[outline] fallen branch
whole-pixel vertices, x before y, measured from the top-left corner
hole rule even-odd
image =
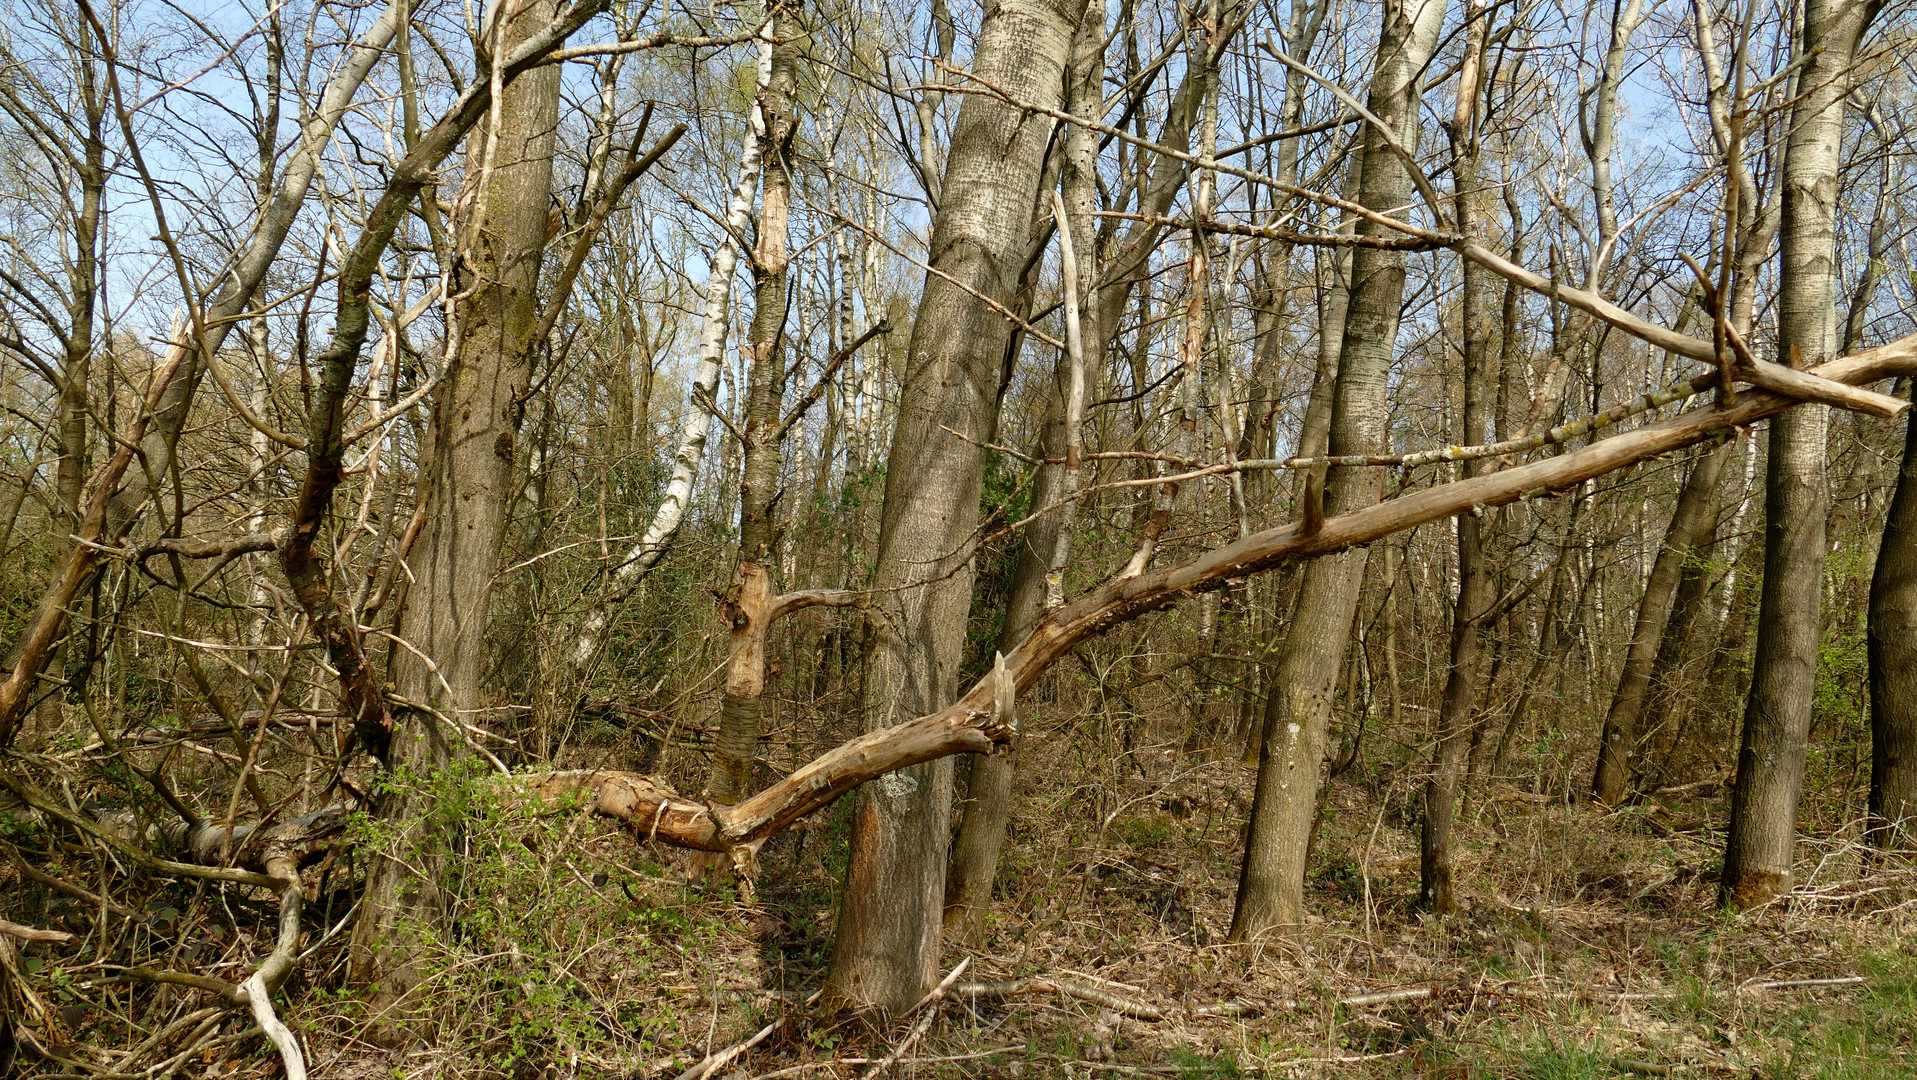
[[[997,983],[975,983],[961,984],[953,988],[954,995],[973,1001],[1001,1001],[1029,995],[1059,995],[1090,1003],[1134,1019],[1160,1021],[1167,1018],[1167,1011],[1149,1003],[1117,994],[1080,982],[1048,976],[1033,976]]]
[[[1322,527],[1308,534],[1295,524],[1274,527],[1179,563],[1112,580],[1046,613],[1022,642],[1004,658],[1006,674],[1017,691],[1029,689],[1049,666],[1082,642],[1124,622],[1274,567],[1359,547],[1407,529],[1479,509],[1569,490],[1589,479],[1705,441],[1727,428],[1747,426],[1798,404],[1795,398],[1758,390],[1739,395],[1735,404],[1709,404],[1557,456],[1428,488],[1326,520]],[[554,773],[527,779],[528,790],[551,797],[577,791],[592,800],[598,812],[629,822],[649,837],[675,846],[712,851],[750,849],[867,780],[914,764],[962,752],[990,753],[1011,739],[1015,726],[994,709],[996,677],[988,674],[951,705],[928,715],[852,739],[737,805],[717,807],[683,797],[655,777],[612,771]],[[1917,335],[1820,366],[1816,377],[1853,386],[1917,373]]]
[[[764,1041],[788,1022],[787,1017],[781,1016],[760,1030],[750,1038],[709,1056],[680,1074],[676,1080],[708,1080],[736,1059]]]
[[[960,962],[937,986],[909,1009],[906,1014],[922,1009],[923,1013],[906,1037],[883,1058],[875,1063],[861,1075],[861,1080],[873,1080],[897,1062],[928,1031],[938,1014],[937,1003],[969,965],[971,957]]]
[[[815,1070],[847,1066],[871,1065],[882,1059],[867,1057],[844,1057],[800,1063],[760,1075],[754,1080],[780,1080],[784,1078],[800,1076]],[[899,1058],[897,1063],[912,1064],[941,1064],[964,1061],[971,1061],[1002,1054],[1022,1054],[1026,1049],[1026,1043],[1014,1043],[979,1051],[962,1054],[906,1058]]]
[[[1821,988],[1864,985],[1867,980],[1862,976],[1853,975],[1833,978],[1810,978],[1775,980],[1748,980],[1737,987],[1737,993],[1753,993],[1777,989]]]
[[[43,930],[0,919],[0,933],[26,942],[65,944],[71,943],[74,939],[74,935],[63,931]]]

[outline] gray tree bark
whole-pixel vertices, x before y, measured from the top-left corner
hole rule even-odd
[[[456,342],[433,406],[430,509],[410,567],[416,582],[398,626],[423,658],[403,648],[395,651],[395,680],[404,698],[426,707],[397,709],[389,760],[399,772],[376,812],[397,826],[396,849],[375,854],[350,946],[351,975],[373,986],[377,1003],[397,1004],[420,980],[415,947],[446,913],[438,881],[452,824],[438,818],[433,789],[451,758],[446,724],[483,722],[489,651],[490,606],[514,484],[515,448],[538,345],[540,267],[547,242],[560,81],[558,64],[528,71],[505,87],[494,116],[475,129],[466,164],[472,181],[458,240],[472,275],[455,315]],[[557,6],[550,0],[527,0],[503,13],[493,35],[495,53],[501,55],[553,22]],[[403,1020],[404,1005],[389,1015]]]
[[[972,757],[967,773],[962,818],[950,857],[943,918],[943,931],[971,944],[980,941],[1009,818],[1018,744],[1015,740],[1006,752]],[[1096,193],[1097,132],[1078,125],[1065,132],[1065,155],[1060,178],[1075,251],[1075,297],[1081,306],[1081,372],[1102,371],[1106,334],[1096,304],[1098,278],[1092,215]],[[1053,574],[1070,542],[1071,518],[1056,512],[1028,525],[1023,535],[998,646],[1002,653],[1017,647],[1053,598]],[[1105,0],[1087,0],[1067,71],[1067,109],[1095,122],[1102,107],[1106,11]],[[1041,457],[1065,459],[1076,445],[1067,428],[1072,381],[1070,356],[1061,355],[1056,382],[1061,400],[1054,402],[1041,439]],[[1056,504],[1072,486],[1066,461],[1042,466],[1033,488],[1032,507],[1040,508]]]
[[[1828,488],[1825,474],[1828,407],[1804,403],[1771,421],[1766,483],[1765,574],[1761,593],[1755,661],[1746,711],[1720,887],[1720,902],[1740,909],[1764,903],[1790,890],[1796,825],[1818,664]],[[1857,45],[1880,5],[1832,0],[1807,0],[1794,56],[1802,63],[1783,169],[1778,315],[1780,358],[1794,368],[1812,367],[1834,357],[1839,331],[1834,272],[1837,185],[1844,107]]]
[[[1053,121],[992,97],[972,94],[961,106],[941,186],[942,197],[930,244],[928,273],[912,334],[887,476],[873,586],[883,613],[868,620],[862,725],[871,732],[937,709],[955,699],[974,576],[971,554],[984,470],[984,445],[992,440],[1006,374],[1004,362],[1012,325],[982,297],[1006,306],[1016,293]],[[936,984],[953,771],[949,758],[907,768],[862,788],[854,806],[850,855],[835,948],[821,1001],[822,1009],[904,1009]],[[1003,0],[985,11],[973,66],[982,79],[1017,99],[1056,108],[1085,0]]]
[[[1259,771],[1230,939],[1245,942],[1302,922],[1304,872],[1335,682],[1342,664],[1363,573],[1363,553],[1343,553],[1314,561],[1305,569],[1297,608],[1267,704]],[[1403,253],[1362,247],[1353,255],[1353,279],[1336,387],[1330,443],[1334,455],[1382,453],[1387,438],[1386,377],[1394,350],[1405,277]],[[1366,104],[1401,140],[1416,143],[1420,76],[1437,46],[1446,0],[1396,0],[1386,5],[1377,66]],[[1378,130],[1366,131],[1360,202],[1377,210],[1401,206],[1411,197],[1411,179]],[[1383,475],[1375,469],[1341,471],[1325,488],[1325,513],[1340,514],[1378,501]],[[1365,221],[1358,230],[1369,236],[1376,227]]]
[[[1871,584],[1867,636],[1871,706],[1872,760],[1869,801],[1869,838],[1883,850],[1917,843],[1917,421],[1909,421],[1904,454]]]

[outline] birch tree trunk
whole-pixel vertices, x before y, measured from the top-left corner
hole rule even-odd
[[[688,399],[678,446],[662,500],[638,542],[627,549],[610,579],[613,590],[628,590],[637,585],[669,551],[688,510],[711,430],[711,413],[724,368],[725,349],[730,323],[731,291],[740,253],[739,240],[750,226],[753,197],[758,185],[764,150],[765,123],[756,97],[750,113],[736,180],[723,231],[713,253],[705,286],[699,357]],[[604,644],[616,596],[610,596],[590,609],[573,647],[572,661],[576,672],[584,669],[594,661]],[[760,39],[758,84],[762,93],[771,76],[773,42]]]
[[[1011,324],[984,298],[1009,307],[1025,256],[1053,121],[992,97],[970,94],[961,106],[941,186],[942,198],[929,247],[930,266],[912,333],[889,464],[873,586],[883,613],[868,619],[862,726],[873,732],[954,701],[974,576],[971,557],[987,444],[995,431]],[[834,952],[820,1004],[823,1009],[904,1009],[937,983],[952,771],[948,758],[908,768],[862,788],[854,807],[850,855]],[[986,10],[973,66],[983,80],[1022,101],[1058,108],[1066,66],[1085,0],[1004,0]]]

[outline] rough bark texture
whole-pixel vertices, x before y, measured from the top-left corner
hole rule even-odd
[[[974,577],[970,550],[983,478],[984,450],[995,431],[1010,324],[978,295],[1006,305],[1013,297],[1026,249],[1051,122],[992,97],[968,96],[961,107],[941,188],[944,196],[930,244],[928,273],[912,335],[887,477],[874,584],[884,615],[870,619],[864,673],[864,728],[878,731],[953,701]],[[903,1009],[937,982],[952,763],[938,759],[864,788],[854,808],[850,862],[822,1007]],[[1085,0],[1004,0],[985,13],[974,64],[981,77],[1017,96],[1058,107],[1063,73]]]
[[[1672,602],[1687,566],[1695,562],[1715,525],[1720,477],[1733,445],[1729,440],[1703,452],[1693,463],[1654,564],[1635,617],[1633,632],[1603,730],[1592,797],[1600,803],[1617,804],[1625,797],[1631,761],[1654,670],[1674,608]]]
[[[1486,522],[1495,518],[1489,513],[1457,518],[1458,594],[1453,605],[1449,670],[1440,704],[1434,766],[1424,792],[1424,813],[1421,834],[1421,906],[1436,913],[1449,914],[1456,909],[1451,844],[1452,826],[1469,749],[1474,734],[1479,681],[1484,662],[1484,623],[1495,593],[1485,548]],[[1496,373],[1491,370],[1490,277],[1485,268],[1464,260],[1460,296],[1463,393],[1461,444],[1476,445],[1484,441]],[[1469,236],[1480,232],[1479,155],[1472,130],[1472,107],[1484,28],[1482,3],[1471,0],[1474,39],[1462,74],[1459,109],[1450,128],[1458,187],[1453,199],[1459,232]],[[1478,460],[1464,462],[1465,476],[1476,476],[1489,463]]]
[[[1085,383],[1086,372],[1102,371],[1107,334],[1099,316],[1097,258],[1092,214],[1096,197],[1097,134],[1088,127],[1076,126],[1066,132],[1060,186],[1067,220],[1058,224],[1070,232],[1060,237],[1062,272],[1076,275],[1067,303],[1077,308],[1069,316],[1079,324],[1068,332],[1076,357],[1069,350],[1060,355],[1055,381],[1056,392],[1040,440],[1040,456],[1047,461],[1033,485],[1032,507],[1050,507],[1076,490]],[[943,930],[961,941],[976,942],[981,937],[1010,813],[1017,742],[1002,753],[972,757],[966,775],[963,815],[949,860]],[[1073,506],[1031,522],[1024,532],[999,641],[1000,653],[1015,648],[1046,608],[1059,599],[1072,536]],[[1106,12],[1104,0],[1087,0],[1072,50],[1066,88],[1069,111],[1096,120],[1102,107]],[[1062,259],[1068,245],[1077,257]]]
[[[1765,564],[1752,683],[1746,711],[1720,888],[1721,902],[1742,909],[1763,903],[1790,890],[1796,823],[1818,664],[1828,488],[1825,475],[1828,408],[1806,404],[1771,421],[1766,483]],[[1834,268],[1837,186],[1843,114],[1856,45],[1878,6],[1835,0],[1807,0],[1796,54],[1803,64],[1783,169],[1780,288],[1778,302],[1780,357],[1796,368],[1820,365],[1835,353],[1838,333]]]
[[[1884,849],[1917,845],[1917,421],[1908,425],[1904,455],[1871,585],[1867,643],[1871,699],[1872,761],[1869,803],[1871,841]]]
[[[1581,449],[1413,493],[1332,518],[1310,532],[1293,523],[1275,527],[1183,562],[1115,578],[1046,613],[1004,661],[1014,692],[1028,691],[1050,665],[1086,639],[1184,598],[1291,562],[1322,558],[1479,507],[1504,506],[1529,496],[1568,491],[1597,476],[1694,445],[1729,427],[1743,427],[1799,404],[1766,390],[1741,393],[1734,405],[1714,404],[1620,434]],[[552,792],[593,789],[600,812],[635,823],[647,837],[681,847],[712,851],[754,846],[871,778],[956,753],[991,753],[1014,734],[994,707],[1001,694],[989,675],[947,707],[895,726],[871,731],[824,754],[768,788],[729,808],[681,797],[653,778],[629,773],[563,774],[545,786]],[[1917,374],[1917,335],[1827,364],[1817,375],[1854,385]],[[1717,377],[1715,371],[1693,382],[1697,393],[1710,391]]]
[[[444,720],[421,708],[403,709],[396,718],[390,760],[398,773],[378,804],[377,815],[397,826],[396,849],[375,855],[351,948],[352,977],[375,986],[375,999],[389,1004],[406,994],[421,978],[409,958],[420,927],[431,928],[443,914],[436,881],[453,824],[436,817],[431,789],[451,757],[446,723],[483,724],[490,649],[489,610],[514,481],[515,445],[533,369],[537,341],[539,272],[547,238],[560,79],[556,64],[532,70],[504,88],[496,121],[476,129],[467,169],[478,177],[460,239],[470,267],[469,297],[457,308],[459,343],[433,406],[430,510],[410,564],[415,580],[399,630],[425,657],[397,649],[393,667],[402,697],[440,712]],[[549,0],[531,0],[512,9],[497,32],[502,52],[552,24],[556,8]]]
[[[1363,573],[1363,554],[1345,554],[1312,562],[1304,574],[1299,599],[1267,705],[1259,772],[1230,939],[1243,942],[1302,921],[1303,877],[1335,682],[1342,664]],[[1394,350],[1405,277],[1403,252],[1358,247],[1353,254],[1353,278],[1336,390],[1330,443],[1333,454],[1383,453],[1386,422],[1386,377]],[[1437,44],[1446,0],[1407,0],[1388,4],[1368,108],[1403,138],[1416,130],[1420,77]],[[1360,202],[1375,209],[1399,207],[1411,198],[1411,178],[1377,130],[1367,130]],[[1325,513],[1342,514],[1374,504],[1381,493],[1382,474],[1376,470],[1345,470],[1326,485]],[[1368,236],[1380,228],[1366,221],[1358,229]]]
[[[728,676],[720,715],[719,734],[707,785],[707,797],[719,804],[733,803],[750,791],[752,766],[762,729],[768,603],[777,539],[775,512],[782,461],[780,419],[786,372],[783,338],[788,312],[788,231],[792,168],[789,150],[796,122],[797,57],[802,29],[791,7],[780,7],[774,18],[771,70],[758,99],[764,130],[764,176],[757,242],[751,264],[755,279],[754,315],[745,347],[750,364],[743,429],[743,469],[740,493],[740,561],[734,597],[721,609],[729,630]]]

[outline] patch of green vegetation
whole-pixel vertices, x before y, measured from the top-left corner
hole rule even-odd
[[[1762,1032],[1783,1050],[1764,1063],[1763,1073],[1817,1080],[1904,1080],[1917,1074],[1917,956],[1908,950],[1884,950],[1867,955],[1861,965],[1866,987],[1846,1001],[1837,997],[1793,1006],[1773,1016]]]
[[[1181,1080],[1211,1080],[1215,1078],[1238,1077],[1244,1073],[1235,1055],[1228,1051],[1214,1056],[1201,1054],[1184,1048],[1174,1048],[1169,1055],[1173,1064],[1178,1068]]]
[[[1517,1070],[1513,1075],[1530,1080],[1607,1080],[1619,1074],[1619,1069],[1613,1057],[1588,1050],[1554,1042],[1520,1053]]]
[[[1174,831],[1169,821],[1162,815],[1155,814],[1147,817],[1122,819],[1115,823],[1113,831],[1119,840],[1132,848],[1142,850],[1151,848],[1170,842],[1174,837]]]

